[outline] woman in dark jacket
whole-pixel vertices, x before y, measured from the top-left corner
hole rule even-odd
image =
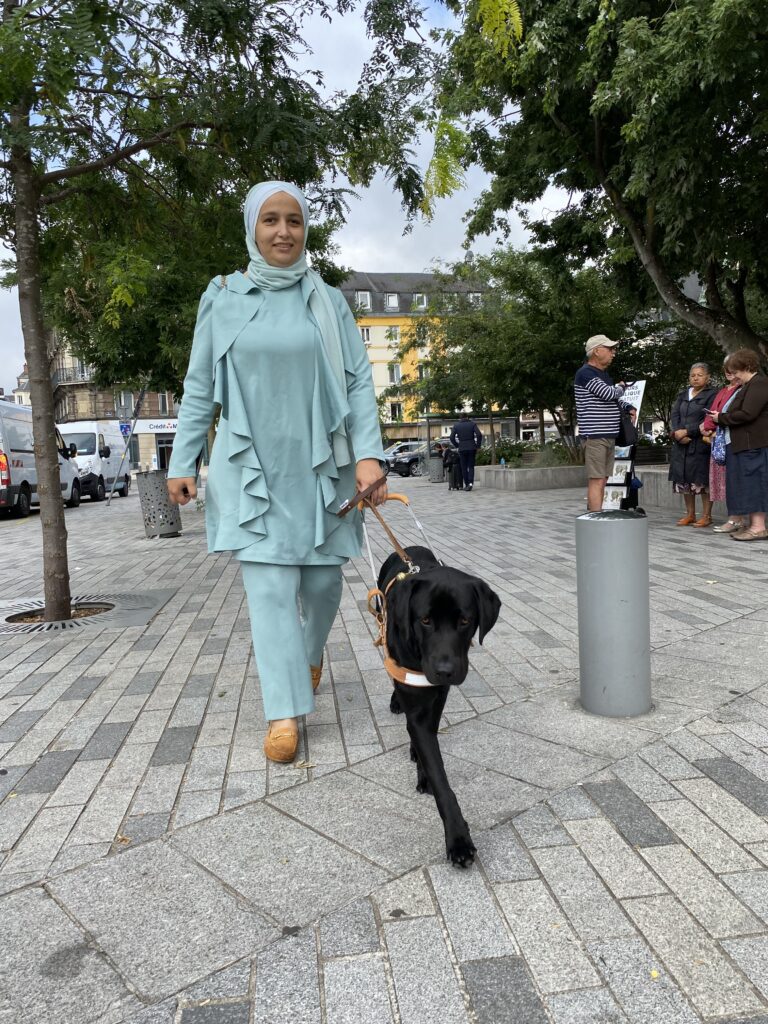
[[[768,378],[761,372],[757,353],[749,349],[741,349],[729,355],[725,365],[741,387],[726,411],[712,414],[712,419],[727,430],[731,440],[726,449],[726,492],[729,512],[749,516],[749,524],[745,529],[731,534],[731,538],[738,541],[751,541],[767,538],[766,515],[768,511]]]
[[[681,526],[691,525],[701,528],[711,526],[712,502],[708,492],[710,447],[702,438],[700,427],[716,393],[710,382],[709,367],[704,363],[694,363],[689,374],[689,385],[680,392],[673,406],[671,421],[673,448],[670,463],[669,477],[676,493],[683,493],[687,513],[677,523]],[[703,507],[701,516],[697,521],[695,510],[695,496],[701,494]]]

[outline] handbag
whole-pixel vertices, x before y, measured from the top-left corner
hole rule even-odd
[[[715,463],[722,466],[726,464],[726,435],[725,431],[722,427],[718,426],[711,444],[711,457]]]
[[[630,413],[625,407],[619,405],[620,418],[618,435],[616,441],[616,446],[623,447],[634,446],[638,438],[638,433],[636,425],[632,421]]]

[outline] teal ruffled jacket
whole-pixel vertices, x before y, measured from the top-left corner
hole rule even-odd
[[[276,538],[267,538],[268,529],[289,536],[295,524],[276,521],[270,511],[270,491],[259,459],[248,416],[250,395],[243,394],[231,353],[234,342],[256,316],[265,300],[262,291],[246,276],[239,272],[228,276],[224,287],[221,278],[213,279],[201,298],[168,477],[192,477],[217,404],[221,412],[206,488],[206,528],[209,552],[233,550],[240,557],[262,561],[294,562],[282,540],[277,557],[259,555],[260,548],[269,551]],[[300,556],[299,562],[337,564],[360,553],[360,518],[357,512],[340,519],[335,514],[341,503],[355,491],[355,462],[367,458],[384,460],[370,364],[357,326],[340,291],[329,289],[338,319],[347,394],[329,366],[321,345],[317,345],[313,380],[309,463],[315,475],[313,508],[297,507],[286,519],[311,516],[315,550]],[[310,288],[301,281],[302,298],[309,323],[315,324],[308,307]],[[280,445],[280,430],[276,427],[273,437],[260,439],[263,444]]]

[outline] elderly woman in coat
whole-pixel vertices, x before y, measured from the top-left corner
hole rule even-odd
[[[671,419],[671,431],[673,443],[669,474],[675,492],[683,494],[686,512],[676,525],[703,528],[711,525],[712,501],[708,492],[709,481],[710,447],[702,438],[701,425],[716,393],[710,382],[709,367],[704,363],[695,363],[689,371],[689,386],[681,391],[674,403]],[[700,519],[696,519],[695,502],[697,493],[702,497],[702,513]]]
[[[249,262],[246,270],[212,280],[201,299],[168,477],[169,497],[182,505],[196,496],[196,463],[217,405],[222,408],[206,487],[206,522],[209,552],[231,551],[240,566],[249,607],[255,656],[268,728],[263,751],[272,761],[293,761],[298,747],[298,718],[314,710],[314,690],[320,682],[324,646],[340,603],[343,563],[360,554],[361,524],[357,510],[341,519],[335,514],[345,499],[382,481],[372,492],[373,503],[384,501],[383,454],[370,364],[359,331],[342,295],[309,269],[304,256],[309,216],[305,196],[291,183],[272,181],[253,186],[246,199],[244,213]]]

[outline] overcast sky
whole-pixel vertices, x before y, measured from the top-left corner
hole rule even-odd
[[[380,175],[369,189],[360,191],[358,200],[352,200],[347,222],[336,236],[341,264],[357,271],[393,271],[412,272],[429,271],[437,261],[449,263],[462,259],[465,228],[462,218],[486,185],[487,178],[475,168],[467,176],[466,188],[449,199],[438,201],[433,222],[418,222],[409,234],[404,235],[405,221],[398,196]],[[307,66],[323,69],[328,90],[354,89],[361,66],[370,48],[361,19],[352,13],[330,25],[320,18],[309,23],[305,34],[314,52],[303,60]],[[22,370],[24,359],[17,292],[0,290],[0,385],[8,394],[16,384],[16,377]],[[518,219],[512,216],[511,244],[523,245],[527,235]],[[472,252],[487,253],[494,246],[492,237],[472,241]],[[424,170],[429,159],[430,148],[426,142],[416,155]],[[541,205],[540,212],[558,205],[558,197],[554,194]]]

